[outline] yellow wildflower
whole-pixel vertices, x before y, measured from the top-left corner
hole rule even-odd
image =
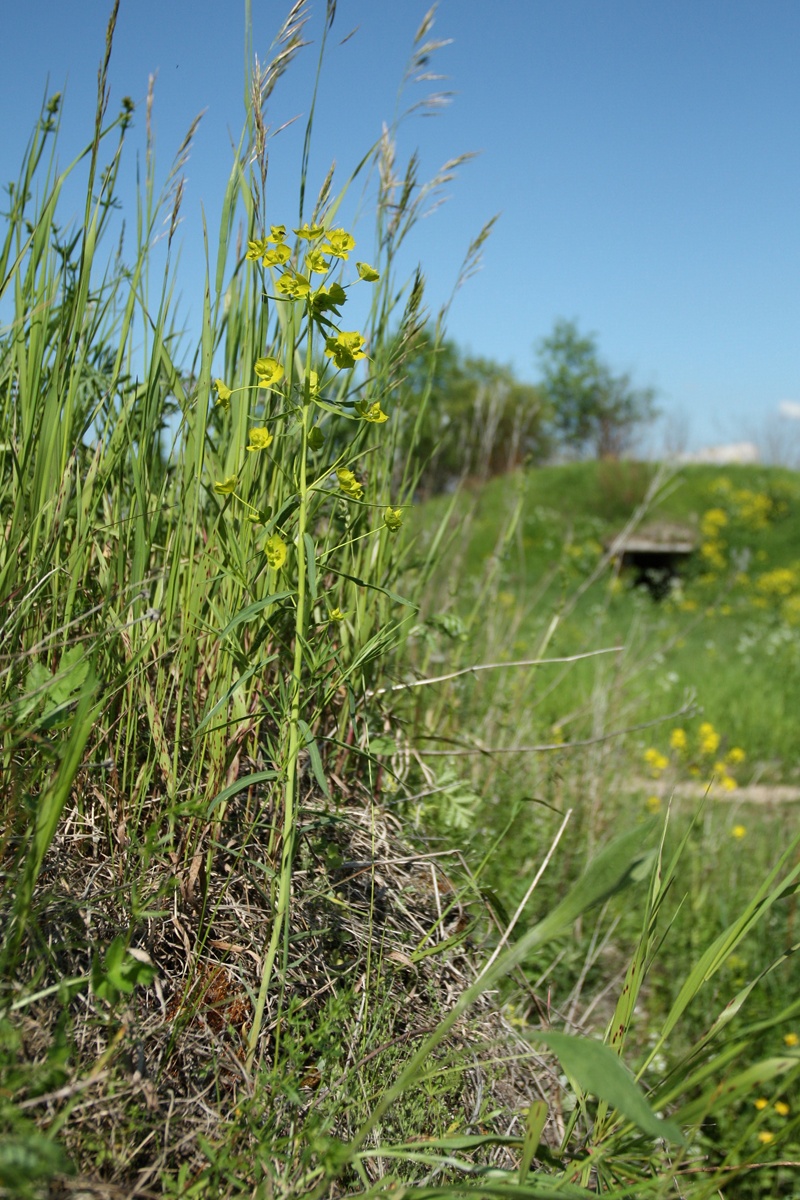
[[[794,1032],[788,1032],[783,1038],[785,1045],[790,1048],[796,1047],[800,1041],[800,1036]]]
[[[711,756],[716,753],[720,743],[720,736],[714,729],[713,725],[709,722],[705,722],[700,725],[699,732],[699,746],[702,754]]]
[[[263,357],[258,359],[254,365],[254,370],[259,382],[259,386],[269,388],[280,382],[284,374],[284,367],[273,357]]]
[[[340,489],[348,496],[353,499],[360,500],[363,496],[363,486],[356,478],[353,472],[344,468],[339,468],[336,472],[337,479]]]
[[[248,261],[256,261],[262,257],[266,252],[268,248],[266,239],[258,239],[260,240],[248,241],[248,248],[245,256]]]
[[[325,232],[324,227],[320,225],[311,225],[304,223],[300,228],[294,229],[294,233],[300,238],[310,241],[318,240]]]
[[[352,368],[358,360],[366,358],[366,354],[363,349],[364,339],[360,333],[342,331],[335,338],[331,337],[326,338],[325,356],[332,358],[337,368],[344,369]]]
[[[337,229],[329,232],[327,236],[327,244],[322,248],[328,253],[345,260],[349,257],[349,253],[355,246],[355,240],[351,234],[342,229]]]
[[[291,256],[291,251],[289,246],[284,243],[279,243],[273,248],[267,250],[262,259],[263,266],[281,266],[287,262]]]
[[[684,751],[687,746],[687,736],[684,728],[676,728],[671,731],[669,742],[672,749],[679,751]]]
[[[660,797],[656,795],[650,795],[646,801],[646,809],[652,814],[658,813],[660,811],[662,803]]]
[[[294,300],[301,299],[309,294],[310,286],[308,278],[299,273],[284,272],[278,279],[276,283],[276,289],[285,298]]]
[[[768,1130],[761,1130],[758,1134],[758,1140],[764,1145],[770,1144],[774,1139],[774,1134]]]
[[[268,448],[274,439],[272,435],[267,428],[261,427],[251,429],[249,436],[249,444],[246,449],[249,451],[256,451]]]
[[[754,1101],[754,1107],[759,1111],[763,1111],[768,1105],[768,1101],[765,1097],[760,1097]]]
[[[741,824],[736,824],[731,830],[731,835],[734,839],[739,840],[743,839],[746,835],[747,830],[745,826]]]
[[[232,475],[221,481],[214,482],[214,491],[221,495],[225,495],[232,494],[235,490],[238,482],[237,475]]]
[[[661,773],[669,764],[668,758],[657,750],[651,747],[646,750],[643,757],[649,767],[653,777],[658,777]]]
[[[309,252],[306,257],[306,263],[310,272],[325,274],[330,267],[330,260],[325,257],[323,251],[318,248]]]
[[[774,1105],[774,1109],[778,1115],[785,1117],[789,1115],[790,1107],[785,1101],[776,1101]]]
[[[381,408],[380,402],[376,401],[370,404],[367,400],[359,401],[355,404],[355,412],[361,418],[371,423],[385,423],[388,419],[388,415]]]

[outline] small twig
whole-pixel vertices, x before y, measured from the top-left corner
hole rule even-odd
[[[367,696],[371,697],[452,680],[456,678],[482,671],[501,669],[566,664],[598,656],[603,654],[620,652],[624,647],[614,646],[568,656],[475,664],[443,675],[397,684],[367,692]]]
[[[476,983],[487,973],[507,943],[511,933],[518,921],[539,881],[547,868],[570,819],[573,810],[569,808],[540,867],[510,921],[497,946],[476,978]]]
[[[589,746],[601,743],[661,724],[672,721],[693,711],[695,701],[690,701],[674,712],[648,721],[639,723],[595,737],[568,742],[550,743],[527,746],[477,747],[463,749],[435,750],[415,749],[415,754],[429,756],[460,756],[561,751]]]
[[[110,1075],[110,1070],[103,1070],[97,1074],[64,1086],[60,1089],[19,1102],[15,1107],[20,1110],[25,1110],[63,1099],[68,1099],[86,1089],[104,1081]]]

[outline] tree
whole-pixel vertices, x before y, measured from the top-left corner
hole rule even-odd
[[[424,464],[420,484],[424,491],[439,492],[463,475],[481,479],[508,471],[527,459],[540,461],[549,454],[550,444],[545,428],[548,409],[536,387],[518,380],[512,368],[489,359],[466,356],[454,342],[446,339],[437,345],[432,330],[424,330],[417,346],[404,364],[402,389],[407,407],[417,411],[423,396],[428,396],[419,434],[419,452]]]
[[[552,334],[538,343],[537,349],[543,376],[540,390],[552,410],[551,420],[554,437],[569,452],[578,457],[591,453],[597,458],[619,458],[630,449],[640,428],[657,416],[654,389],[634,387],[628,374],[615,376],[598,355],[595,335],[581,335],[575,322],[559,319],[555,324]]]

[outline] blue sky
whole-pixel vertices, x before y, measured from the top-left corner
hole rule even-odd
[[[409,248],[408,268],[421,259],[434,311],[449,295],[466,247],[488,218],[502,214],[485,249],[483,270],[460,290],[451,309],[449,332],[464,348],[511,364],[525,380],[538,376],[533,346],[562,315],[597,335],[601,352],[613,368],[658,391],[670,439],[696,446],[798,434],[800,422],[778,417],[779,404],[800,406],[800,85],[800,4],[792,0],[440,0],[433,36],[453,41],[437,52],[432,67],[448,79],[412,87],[407,99],[421,99],[430,87],[453,90],[453,102],[438,116],[407,121],[400,140],[400,159],[419,146],[424,178],[458,153],[480,151],[447,189],[448,201],[420,225]],[[186,169],[181,282],[187,313],[191,314],[203,279],[201,210],[213,231],[243,115],[244,5],[237,0],[122,0],[111,69],[112,111],[124,94],[138,101],[132,141],[142,147],[148,74],[157,71],[153,128],[162,178],[193,117],[206,110]],[[0,94],[4,131],[0,153],[0,182],[12,179],[45,90],[65,91],[62,163],[90,134],[96,77],[111,0],[28,0],[5,8]],[[397,88],[428,0],[339,0],[320,91],[310,190],[314,193],[333,157],[343,180],[395,111]],[[308,46],[276,88],[268,114],[273,130],[308,111],[324,4],[309,0]],[[269,185],[273,221],[294,221],[303,119],[272,141]],[[288,3],[253,0],[254,47],[264,61]],[[371,242],[369,219],[359,229],[359,251]],[[135,159],[132,154],[124,178],[132,197]]]

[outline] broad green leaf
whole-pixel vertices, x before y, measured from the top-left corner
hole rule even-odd
[[[389,756],[397,753],[397,747],[396,740],[392,737],[388,735],[379,735],[370,739],[369,746],[370,753],[374,756]]]
[[[547,1046],[557,1055],[566,1073],[585,1091],[604,1101],[650,1136],[683,1145],[685,1139],[679,1128],[674,1122],[658,1117],[649,1106],[644,1094],[618,1056],[610,1047],[596,1040],[549,1031],[537,1032],[530,1038]]]
[[[148,985],[156,975],[156,968],[143,952],[131,950],[128,946],[126,936],[119,935],[109,944],[102,965],[98,955],[94,956],[92,966],[92,989],[99,998],[114,1003],[120,994],[131,994],[137,984]]]

